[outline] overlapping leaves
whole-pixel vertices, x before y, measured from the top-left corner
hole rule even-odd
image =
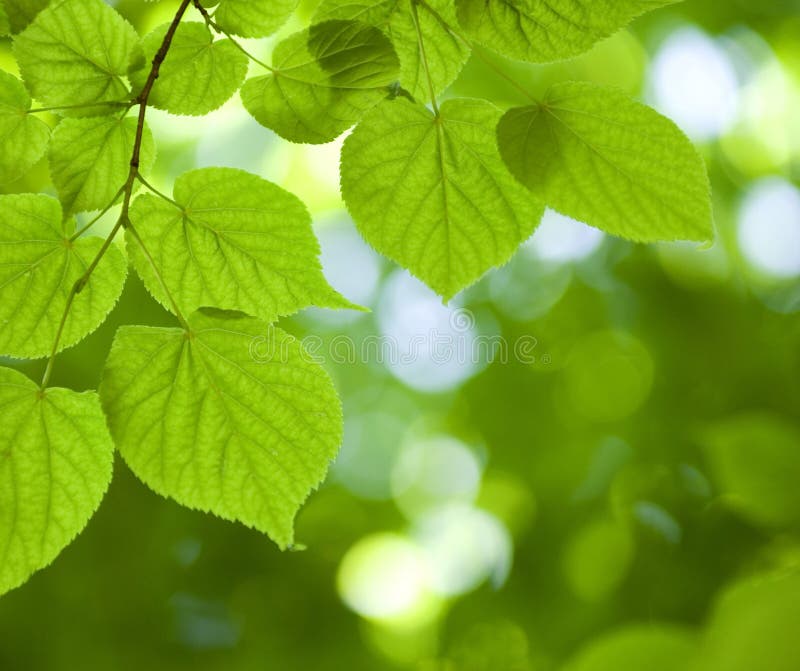
[[[0,0],[0,15],[6,16],[10,33],[16,33],[27,27],[37,14],[49,4],[50,0]]]
[[[455,36],[449,26],[457,25],[453,0],[427,0],[423,3],[413,0],[324,0],[315,17],[316,23],[332,19],[352,20],[366,23],[380,29],[389,37],[400,61],[400,84],[414,96],[424,100],[431,95],[431,87],[437,95],[455,80],[469,56],[469,49],[462,40]]]
[[[217,6],[214,15],[214,20],[222,29],[234,35],[252,38],[269,36],[277,30],[286,22],[297,6],[299,0],[221,0]]]
[[[459,21],[474,40],[510,58],[535,62],[548,62],[575,56],[589,49],[597,42],[608,37],[625,26],[634,18],[646,12],[680,0],[456,0]]]
[[[247,58],[229,39],[215,40],[207,26],[197,22],[186,22],[181,24],[176,32],[166,58],[161,66],[158,79],[153,88],[149,102],[153,106],[179,115],[203,115],[221,106],[239,89],[246,75],[248,64]],[[166,23],[149,34],[142,40],[146,59],[129,75],[136,89],[143,87],[149,72],[149,64],[162,43],[169,27]]]
[[[568,83],[553,87],[542,104],[512,109],[506,112],[498,125],[498,139],[501,153],[514,175],[548,205],[565,214],[619,236],[638,241],[679,240],[707,241],[713,236],[709,186],[703,161],[684,134],[669,119],[613,90],[584,83]]]
[[[356,122],[364,112],[388,95],[390,85],[396,81],[399,73],[399,64],[388,38],[375,27],[355,22],[334,20],[327,21],[295,34],[279,44],[273,55],[273,71],[269,74],[248,80],[242,89],[241,96],[245,107],[260,123],[293,142],[322,143],[331,141]]]
[[[307,495],[321,481],[341,439],[341,413],[333,384],[296,341],[271,323],[306,306],[355,308],[326,283],[309,214],[298,198],[258,176],[227,168],[194,169],[175,180],[172,198],[154,190],[127,201],[154,161],[155,143],[145,123],[128,112],[143,101],[174,114],[203,115],[222,106],[243,84],[249,66],[246,50],[232,36],[263,37],[276,32],[296,9],[296,0],[226,0],[204,2],[206,23],[182,21],[173,35],[165,24],[142,39],[117,11],[101,0],[0,0],[0,35],[11,33],[22,79],[0,72],[0,183],[21,176],[42,158],[50,141],[50,128],[32,113],[32,98],[57,117],[48,159],[59,200],[32,194],[0,196],[0,355],[39,358],[77,343],[103,321],[122,291],[128,262],[117,244],[77,232],[71,214],[109,208],[123,192],[129,258],[151,293],[176,314],[183,328],[124,327],[117,334],[101,387],[103,414],[96,394],[47,388],[49,369],[41,389],[15,371],[0,368],[0,590],[11,589],[51,560],[88,521],[110,479],[113,448],[106,424],[130,467],[153,489],[186,505],[254,526],[285,547],[293,542],[292,518]],[[240,97],[256,120],[292,142],[327,143],[357,123],[342,152],[341,187],[347,205],[365,239],[449,299],[493,267],[505,263],[534,229],[546,205],[617,235],[637,240],[707,239],[712,235],[707,176],[701,159],[674,124],[616,92],[583,84],[556,86],[544,102],[503,112],[487,101],[452,99],[439,106],[436,98],[458,77],[474,41],[513,58],[537,62],[574,56],[666,0],[323,0],[312,26],[279,42],[268,71],[245,82]],[[169,47],[156,79],[152,63],[162,47]],[[745,486],[729,477],[732,490]]]
[[[138,36],[132,26],[115,11],[101,0],[64,0],[49,6],[38,14],[34,22],[14,39],[14,53],[27,86],[35,98],[51,106],[90,106],[68,110],[75,114],[105,113],[104,106],[91,107],[92,103],[126,100],[130,93],[126,78],[129,68],[142,59]]]
[[[52,180],[67,213],[104,209],[118,194],[128,176],[130,159],[136,133],[137,121],[134,117],[105,116],[101,117],[65,119],[56,127],[50,149],[49,161]],[[149,129],[145,125],[140,155],[140,170],[148,172],[155,159],[155,143]]]

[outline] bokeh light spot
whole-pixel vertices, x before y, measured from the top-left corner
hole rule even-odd
[[[660,47],[651,65],[652,96],[655,107],[661,112],[672,119],[692,138],[698,140],[709,140],[719,137],[733,125],[737,118],[739,101],[739,86],[736,71],[726,53],[713,39],[697,28],[688,26],[671,33]]]
[[[392,374],[408,386],[419,391],[440,392],[455,388],[474,375],[488,363],[487,359],[475,356],[475,352],[488,358],[490,351],[476,346],[478,334],[472,313],[460,312],[456,307],[444,305],[439,296],[421,282],[405,272],[397,271],[386,280],[377,312],[378,321],[385,348],[389,355],[385,357],[385,362]],[[463,323],[460,317],[465,317],[473,323]]]
[[[541,260],[563,263],[579,261],[588,257],[600,246],[605,236],[601,231],[552,210],[547,209],[539,226],[529,241],[523,247]]]
[[[739,211],[738,228],[738,240],[741,251],[746,260],[757,269],[772,276],[784,278],[800,276],[800,191],[791,183],[780,178],[765,178],[753,185],[745,196]]]
[[[456,439],[446,436],[438,436],[422,439],[416,439],[405,445],[395,465],[392,475],[392,488],[398,506],[411,518],[439,505],[452,502],[471,502],[475,500],[480,487],[482,467],[474,453],[465,445]]]
[[[488,578],[496,586],[500,586],[505,580],[510,570],[512,553],[512,543],[508,531],[493,515],[466,504],[454,504],[432,511],[418,520],[414,528],[413,535],[425,553],[429,568],[430,589],[444,596],[455,596],[473,590]]]
[[[380,281],[381,269],[381,262],[377,255],[364,241],[348,218],[340,215],[332,221],[322,221],[314,228],[321,246],[321,261],[325,277],[333,287],[352,302],[367,307],[374,305]],[[333,324],[349,323],[365,316],[365,313],[354,310],[332,310],[312,309],[315,320]]]
[[[382,533],[363,538],[348,551],[341,563],[338,575],[338,588],[341,598],[352,610],[365,617],[378,619],[398,617],[412,612],[424,599],[428,579],[425,558],[416,544],[398,534]]]

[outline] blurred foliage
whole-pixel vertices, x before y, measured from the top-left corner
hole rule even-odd
[[[540,231],[509,265],[492,273],[456,302],[475,316],[475,330],[514,342],[533,336],[533,357],[500,359],[456,369],[404,368],[367,360],[327,364],[344,399],[347,427],[344,449],[326,485],[311,498],[298,519],[297,539],[309,549],[283,554],[257,533],[163,501],[135,479],[118,459],[113,487],[87,530],[47,569],[0,601],[0,670],[249,670],[614,671],[797,671],[800,659],[800,267],[792,266],[800,209],[787,200],[761,212],[753,230],[774,231],[777,242],[748,237],[743,207],[765,176],[796,189],[800,175],[800,1],[690,0],[650,15],[580,59],[539,68],[474,56],[451,91],[454,96],[489,93],[510,105],[517,95],[487,62],[541,90],[564,78],[602,81],[659,102],[655,63],[668,39],[690,26],[733,73],[735,115],[701,140],[713,182],[718,240],[706,251],[680,245],[641,247],[606,238],[564,250]],[[238,165],[278,181],[309,203],[317,220],[330,278],[348,297],[373,306],[371,316],[311,312],[284,325],[296,335],[316,334],[326,346],[345,335],[357,342],[379,334],[404,333],[442,307],[409,280],[358,244],[337,197],[337,146],[289,146],[247,121],[236,100],[204,121],[154,114],[153,129],[162,148],[155,171],[164,185],[193,165]],[[171,324],[171,319],[132,277],[109,323],[60,357],[53,383],[78,389],[95,387],[116,326],[127,323]],[[177,3],[122,0],[115,4],[143,33],[164,21]],[[12,187],[14,191],[48,190],[47,166],[43,164]],[[304,1],[290,30],[299,28],[315,7]],[[43,362],[12,362],[29,375],[41,375]],[[8,40],[0,43],[0,67],[11,68]],[[692,51],[698,73],[711,63]],[[701,104],[701,95],[685,102],[689,111]],[[555,227],[556,243],[569,231]]]

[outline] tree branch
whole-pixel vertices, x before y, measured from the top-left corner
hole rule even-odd
[[[86,286],[90,277],[111,245],[119,230],[129,225],[129,209],[134,186],[138,173],[147,106],[152,89],[159,75],[161,67],[168,53],[175,34],[188,7],[192,4],[192,0],[182,0],[158,50],[153,58],[150,71],[142,89],[130,106],[139,105],[136,132],[132,152],[128,176],[120,192],[123,196],[122,210],[114,227],[107,237],[103,245],[85,272],[74,284],[69,293],[50,356],[48,360],[40,387],[43,391],[49,382],[58,348],[70,311],[75,299]],[[179,320],[184,327],[188,329],[188,325],[168,291],[167,292]],[[136,234],[134,237],[141,246],[146,256],[150,257],[140,238]]]

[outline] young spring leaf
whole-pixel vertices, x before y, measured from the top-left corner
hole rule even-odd
[[[621,29],[636,17],[648,11],[679,1],[674,0],[456,0],[458,19],[469,35],[476,41],[508,57],[537,63],[554,61],[572,57],[587,51],[596,43]]]
[[[0,404],[3,420],[0,424],[0,595],[20,585],[34,572],[50,564],[85,526],[99,505],[111,480],[114,449],[97,394],[93,392],[78,393],[67,389],[53,388],[42,391],[22,373],[6,368],[0,368]]]
[[[0,3],[0,37],[3,37],[9,35],[11,31],[10,21],[8,15],[1,1]]]
[[[124,78],[133,62],[141,58],[138,36],[132,26],[102,0],[64,0],[49,6],[38,14],[32,24],[14,39],[14,53],[24,79],[34,98],[52,106],[73,106],[108,101],[122,101],[129,97],[129,90]],[[108,109],[101,106],[80,110],[80,114],[105,113]]]
[[[50,148],[49,159],[51,177],[67,214],[76,212],[101,209],[110,203],[126,181],[130,169],[129,165],[136,133],[137,119],[133,117],[106,117],[64,119],[56,128]],[[145,125],[141,147],[140,168],[144,173],[151,168],[155,158],[155,144],[149,128]]]
[[[277,30],[287,21],[298,5],[298,0],[221,0],[214,13],[214,20],[222,29],[232,34],[248,38],[268,37]]]
[[[418,3],[415,12],[412,3],[417,0],[325,0],[318,10],[314,20],[318,22],[335,19],[360,21],[381,29],[390,39],[399,58],[401,70],[400,84],[416,98],[427,101],[430,97],[429,76],[437,95],[455,80],[469,56],[469,49],[447,29],[447,24],[458,25],[452,0],[429,0],[425,3]]]
[[[278,45],[273,55],[273,73],[247,80],[240,93],[246,109],[261,123],[292,142],[325,143],[334,139],[360,119],[364,112],[388,95],[388,86],[398,79],[399,63],[387,37],[375,27],[355,22],[333,20],[321,23],[291,36]]]
[[[0,14],[4,11],[10,26],[10,32],[16,33],[22,30],[30,24],[38,13],[50,3],[50,0],[0,0]]]
[[[648,107],[633,101],[620,92],[587,83],[566,83],[554,86],[540,105],[515,108],[506,112],[498,125],[498,142],[502,156],[513,174],[545,203],[562,213],[615,235],[637,241],[680,240],[706,241],[713,237],[710,188],[703,160],[687,138],[674,123]]]
[[[106,366],[100,392],[116,444],[131,469],[152,489],[187,506],[214,513],[222,518],[240,521],[269,535],[282,548],[293,543],[293,516],[313,488],[320,483],[341,442],[342,426],[340,404],[331,380],[319,365],[312,363],[296,339],[265,322],[236,314],[217,311],[199,311],[189,318],[191,334],[177,328],[123,327],[117,333]]]
[[[248,59],[229,39],[215,40],[206,25],[198,22],[185,22],[178,27],[166,58],[161,66],[159,76],[152,90],[149,101],[151,106],[179,115],[204,115],[220,107],[238,90],[245,78],[248,66]],[[165,24],[148,34],[143,41],[145,56],[144,65],[131,72],[131,81],[135,90],[141,89],[145,84],[150,68],[150,62],[162,43],[169,25]]]
[[[368,114],[344,143],[341,162],[341,184],[343,197],[362,235],[375,249],[402,265],[448,300],[488,270],[507,261],[520,243],[531,235],[544,209],[507,171],[497,151],[494,130],[502,112],[486,101],[455,99],[443,103],[438,118],[423,106],[400,98],[382,103]]]
[[[272,183],[243,171],[226,168],[206,168],[185,173],[175,181],[173,203],[150,194],[142,194],[132,204],[130,218],[180,309],[188,313],[205,306],[247,312],[269,321],[311,305],[336,308],[354,307],[327,284],[318,259],[319,245],[313,233],[309,214],[299,199]],[[134,240],[129,236],[129,248],[134,266],[153,295],[169,308],[170,304],[148,260]]]
[[[0,195],[0,354],[23,358],[35,358],[49,355],[71,290],[101,248],[103,240],[97,237],[82,237],[70,242],[75,226],[74,220],[62,221],[62,211],[58,201],[45,195]],[[75,298],[65,324],[59,350],[75,344],[100,325],[119,297],[127,274],[127,263],[121,251],[112,244],[85,286]]]
[[[41,119],[29,114],[31,99],[21,82],[8,73],[0,71],[0,185],[9,182],[25,174],[44,155],[50,136],[50,129]]]

